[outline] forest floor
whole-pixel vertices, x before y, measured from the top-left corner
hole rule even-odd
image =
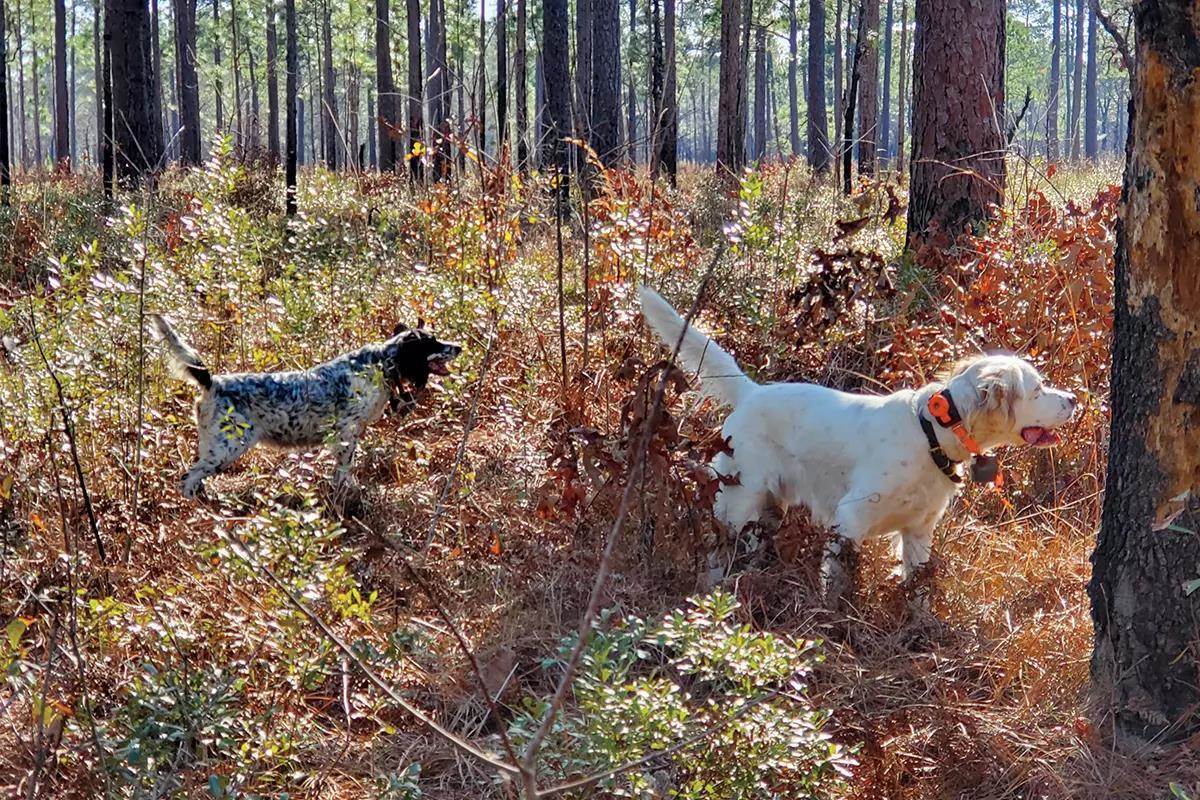
[[[515,786],[415,721],[367,680],[363,665],[457,734],[502,758],[501,732],[525,744],[553,693],[613,524],[663,351],[638,321],[635,287],[645,279],[686,310],[723,241],[698,317],[758,380],[808,380],[864,392],[917,384],[982,346],[1026,353],[1052,381],[1081,395],[1084,412],[1055,451],[1006,452],[1004,490],[964,489],[937,530],[931,620],[909,617],[884,542],[866,548],[856,614],[819,612],[815,572],[823,534],[792,513],[776,538],[742,557],[714,599],[687,606],[718,530],[710,516],[714,486],[698,467],[718,446],[719,412],[671,389],[614,551],[597,640],[540,761],[544,785],[611,767],[721,718],[719,703],[791,680],[792,689],[691,747],[569,797],[735,797],[992,798],[1164,798],[1170,784],[1200,786],[1200,764],[1192,750],[1114,752],[1102,701],[1088,681],[1091,635],[1086,588],[1105,468],[1116,166],[1045,176],[1016,163],[1000,223],[952,250],[902,259],[904,190],[893,183],[862,184],[848,200],[795,165],[748,175],[733,199],[705,172],[685,172],[679,190],[651,189],[644,175],[609,173],[607,192],[557,227],[545,184],[496,171],[415,194],[399,179],[305,173],[297,219],[283,220],[275,174],[220,158],[194,174],[168,174],[155,193],[125,197],[106,213],[93,182],[48,176],[19,184],[15,211],[0,211],[0,655],[0,795],[52,797],[514,798]],[[466,351],[410,417],[384,419],[365,436],[356,467],[360,497],[330,496],[328,456],[254,450],[195,502],[179,497],[176,481],[194,453],[191,388],[168,377],[161,352],[140,323],[148,312],[167,313],[215,371],[302,368],[421,320]],[[641,640],[620,635],[683,607],[693,615]],[[700,682],[694,662],[712,656],[714,629],[729,652]],[[291,593],[352,648],[348,656],[294,604]],[[457,627],[475,655],[479,675],[455,639]],[[644,734],[671,714],[678,726]]]

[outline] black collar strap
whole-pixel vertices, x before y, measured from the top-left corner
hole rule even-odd
[[[932,422],[925,417],[918,408],[918,418],[929,445],[929,454],[934,463],[945,476],[955,484],[962,483],[962,478],[957,474],[956,465],[960,463],[949,458],[938,441]],[[957,411],[950,400],[953,415],[957,416]]]

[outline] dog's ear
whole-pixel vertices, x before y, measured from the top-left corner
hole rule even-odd
[[[419,330],[425,330],[425,321],[423,317],[419,317],[418,322],[416,328]]]
[[[1020,393],[1020,375],[1014,369],[997,369],[981,375],[976,387],[980,401],[979,410],[1003,413],[1010,421],[1014,415],[1014,407]]]
[[[396,323],[396,324],[392,332],[392,336],[398,335],[409,330],[407,326],[402,323]]]

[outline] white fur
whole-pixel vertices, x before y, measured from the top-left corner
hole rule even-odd
[[[778,517],[763,513],[803,504],[816,522],[837,532],[821,568],[828,602],[837,602],[837,588],[831,586],[841,569],[837,562],[846,541],[854,548],[869,537],[897,534],[901,576],[907,578],[928,560],[933,531],[958,487],[934,465],[918,416],[934,392],[947,387],[966,422],[966,429],[985,451],[1002,444],[1025,445],[1021,430],[1028,427],[1055,428],[1072,419],[1076,401],[1073,394],[1048,387],[1030,363],[1011,355],[981,356],[958,364],[946,382],[880,396],[859,395],[803,383],[756,384],[744,374],[729,354],[692,325],[688,327],[677,360],[700,379],[700,391],[733,408],[722,429],[730,440],[734,455],[718,454],[711,467],[724,476],[738,475],[738,483],[722,487],[716,501],[715,514],[736,533],[749,523]],[[670,349],[677,343],[684,321],[653,289],[641,289],[642,310],[650,326]],[[966,461],[970,455],[951,431],[934,423],[940,445],[953,460]]]

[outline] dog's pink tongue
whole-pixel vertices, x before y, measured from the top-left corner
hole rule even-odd
[[[1021,434],[1028,445],[1034,446],[1045,447],[1052,446],[1059,443],[1059,437],[1055,432],[1039,426],[1033,426],[1022,429]]]

